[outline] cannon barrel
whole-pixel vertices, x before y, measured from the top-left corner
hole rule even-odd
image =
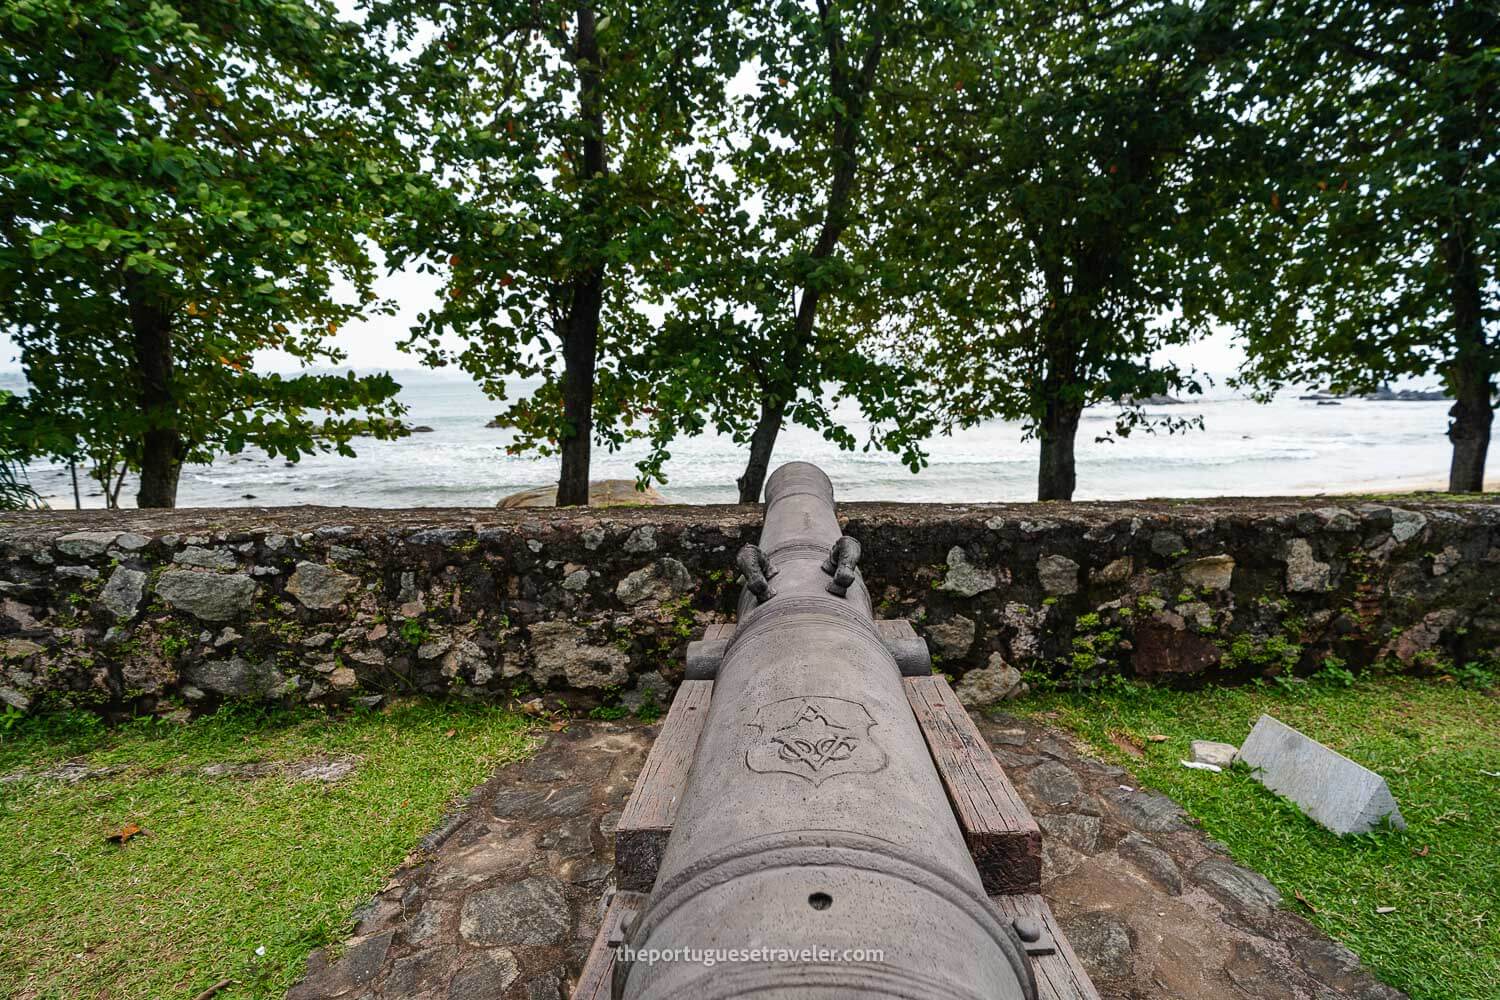
[[[1036,992],[1028,960],[1015,931],[989,901],[904,692],[899,669],[875,629],[869,594],[857,570],[858,543],[841,535],[829,479],[814,465],[791,462],[769,478],[760,548],[747,547],[739,561],[747,583],[739,602],[739,626],[724,655],[678,813],[648,905],[628,928],[614,975],[614,997],[695,1000],[734,997],[889,997],[1034,1000]]]

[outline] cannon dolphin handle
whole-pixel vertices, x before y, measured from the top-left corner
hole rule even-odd
[[[875,629],[868,592],[858,569],[859,544],[841,533],[829,479],[813,465],[791,462],[769,478],[760,547],[742,551],[737,561],[747,583],[739,601],[740,624],[724,655],[677,815],[649,901],[624,933],[614,970],[613,993],[617,1000],[717,1000],[730,997],[835,998],[866,996],[1035,1000],[1036,988],[1022,941],[988,899],[902,686],[900,670]]]

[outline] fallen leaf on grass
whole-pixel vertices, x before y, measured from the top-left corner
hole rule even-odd
[[[1318,908],[1307,899],[1300,890],[1294,890],[1294,898],[1311,912],[1315,913],[1319,912]]]
[[[456,729],[450,729],[445,732],[445,737],[450,738],[454,738],[457,734]]]
[[[1170,738],[1164,734],[1153,734],[1147,737],[1150,743],[1161,743],[1165,742]]]
[[[555,732],[560,732],[566,730],[566,722],[562,721],[554,721],[549,727],[550,731]]]
[[[106,836],[106,840],[122,845],[133,838],[146,832],[139,825],[132,823],[123,827],[119,830]]]
[[[1112,743],[1127,754],[1135,758],[1144,758],[1143,749],[1126,736],[1118,732],[1112,731],[1108,734]]]
[[[1413,849],[1412,855],[1418,857],[1425,857],[1429,855],[1431,849],[1429,845],[1425,845],[1418,849]]]

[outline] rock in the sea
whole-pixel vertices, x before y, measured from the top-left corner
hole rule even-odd
[[[156,594],[174,607],[207,621],[223,621],[235,618],[249,612],[257,587],[248,574],[222,574],[192,570],[171,570],[162,574],[156,585]]]
[[[589,506],[594,507],[624,507],[662,505],[670,502],[652,486],[639,491],[634,480],[612,479],[590,482]],[[501,498],[495,506],[501,509],[556,507],[557,486],[553,485],[528,489]]]
[[[971,707],[982,707],[995,704],[1005,699],[1017,697],[1026,690],[1020,672],[1004,660],[999,652],[991,654],[986,668],[969,671],[962,676],[955,692],[961,704]]]
[[[98,597],[98,605],[118,622],[127,622],[133,620],[144,597],[148,578],[145,572],[120,565],[113,572]]]
[[[286,586],[287,591],[306,607],[317,610],[331,609],[341,604],[358,582],[357,578],[322,564],[304,561],[298,563]]]
[[[994,573],[980,568],[969,562],[966,552],[961,546],[953,546],[947,554],[947,572],[938,589],[959,594],[964,597],[972,597],[978,594],[995,588],[999,581]]]
[[[692,578],[685,566],[677,559],[666,557],[655,561],[651,564],[624,577],[616,587],[616,595],[625,605],[634,606],[650,601],[658,602],[691,592],[694,586]]]

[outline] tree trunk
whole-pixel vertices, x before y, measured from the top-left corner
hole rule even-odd
[[[556,502],[557,506],[585,506],[589,505],[593,393],[602,300],[602,275],[596,271],[575,280],[568,324],[563,343],[564,369],[562,379],[562,399],[565,420],[570,425],[561,438],[561,469]]]
[[[862,116],[883,55],[884,29],[877,29],[854,77],[840,61],[844,42],[833,19],[825,18],[823,25],[828,50],[831,88],[845,110],[834,136],[833,147],[834,170],[829,185],[822,226],[808,256],[814,261],[831,257],[848,225],[857,169]],[[751,439],[750,453],[744,473],[737,479],[740,503],[758,503],[777,436],[782,425],[788,403],[795,397],[802,379],[802,365],[813,343],[817,310],[823,289],[815,285],[804,287],[778,374],[762,387],[761,415]]]
[[[1075,441],[1082,408],[1077,404],[1061,400],[1054,396],[1049,397],[1039,430],[1040,448],[1040,459],[1037,500],[1071,500],[1076,486],[1075,453]]]
[[[125,278],[125,291],[133,338],[135,372],[139,387],[139,404],[147,424],[141,442],[141,471],[137,503],[140,508],[174,508],[184,449],[179,423],[179,405],[173,389],[173,359],[170,315],[164,306],[151,295],[140,275],[128,271]]]
[[[1444,258],[1449,280],[1450,306],[1454,328],[1456,351],[1447,380],[1455,398],[1447,433],[1453,447],[1448,490],[1452,493],[1479,493],[1484,491],[1485,468],[1493,418],[1493,364],[1489,358],[1482,319],[1478,266],[1465,227],[1459,226],[1444,239]]]
[[[604,267],[598,263],[573,279],[563,344],[562,400],[566,427],[560,441],[561,465],[556,506],[587,506],[589,502],[593,396],[603,295]],[[607,167],[604,134],[604,121],[600,100],[600,58],[593,10],[582,4],[575,10],[578,30],[573,62],[579,65],[579,115],[585,126],[581,167],[585,181],[584,213],[593,214],[591,183],[604,177]]]
[[[1449,412],[1451,419],[1448,435],[1453,446],[1448,489],[1450,493],[1480,493],[1484,491],[1485,469],[1493,419],[1489,381],[1471,376],[1458,391],[1457,399]]]
[[[762,405],[762,413],[751,439],[749,456],[745,471],[737,481],[740,503],[759,503],[768,471],[773,449],[784,419],[785,405],[781,403]]]

